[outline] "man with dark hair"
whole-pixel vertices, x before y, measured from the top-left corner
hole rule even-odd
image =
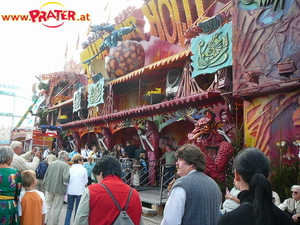
[[[93,171],[98,181],[98,183],[90,185],[85,189],[78,207],[78,210],[73,225],[90,224],[112,224],[118,216],[120,212],[106,190],[99,183],[103,184],[110,190],[123,210],[124,209],[130,190],[130,186],[122,182],[121,175],[122,173],[120,164],[115,157],[107,155],[101,158],[94,167]],[[142,208],[140,198],[138,192],[134,189],[132,189],[132,195],[126,212],[130,217],[134,224],[137,225],[142,222]]]
[[[52,146],[49,146],[48,148],[44,150],[43,155],[43,159],[47,158],[47,157],[50,153],[52,150]]]
[[[188,144],[178,149],[175,154],[176,158],[178,158],[176,164],[180,178],[176,180],[172,188],[164,210],[164,217],[161,225],[172,225],[176,224],[187,225],[216,225],[220,214],[220,206],[222,198],[221,192],[218,186],[214,180],[203,173],[205,170],[205,156],[197,146]]]
[[[126,147],[124,148],[124,152],[127,152],[127,154],[130,159],[134,159],[135,157],[135,151],[137,148],[133,145],[132,145],[131,141],[127,141],[126,143]]]
[[[161,159],[165,159],[165,163],[164,180],[164,185],[168,185],[172,180],[173,176],[174,176],[175,166],[174,164],[176,160],[175,153],[175,152],[170,144],[166,144],[166,148],[165,146],[166,151],[161,158]]]
[[[89,153],[92,151],[89,149],[89,146],[87,142],[84,147],[81,151],[81,155],[84,157],[84,162],[87,162],[87,158],[89,157]]]

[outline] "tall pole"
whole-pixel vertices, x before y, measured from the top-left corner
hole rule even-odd
[[[14,122],[15,112],[16,98],[16,95],[14,95],[14,98],[13,111],[11,125],[11,130],[14,126]]]
[[[22,123],[24,121],[28,114],[35,104],[37,102],[38,98],[36,99],[35,100],[32,105],[29,106],[29,107],[20,120],[13,130],[17,129]]]

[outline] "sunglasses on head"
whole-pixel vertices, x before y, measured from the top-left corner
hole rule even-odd
[[[291,190],[291,194],[295,193],[293,194],[298,194],[298,192],[292,191]]]

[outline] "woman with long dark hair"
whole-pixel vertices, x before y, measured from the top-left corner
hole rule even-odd
[[[112,153],[114,157],[118,159],[123,157],[121,151],[121,146],[119,145],[115,145],[112,150]]]
[[[221,216],[218,222],[218,225],[241,225],[239,224],[248,225],[294,225],[293,220],[288,215],[288,214],[282,211],[272,203],[272,190],[271,185],[268,179],[270,172],[270,162],[263,152],[256,148],[245,148],[239,152],[235,159],[233,164],[235,177],[234,181],[237,188],[241,191],[238,195],[241,205],[236,209]]]

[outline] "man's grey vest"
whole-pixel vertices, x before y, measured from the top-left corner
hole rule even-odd
[[[178,186],[182,187],[186,193],[186,198],[185,211],[182,220],[182,225],[216,225],[218,219],[220,215],[220,206],[222,199],[222,195],[219,187],[215,181],[211,178],[201,172],[196,171],[189,174],[180,178],[174,183],[173,187]]]

